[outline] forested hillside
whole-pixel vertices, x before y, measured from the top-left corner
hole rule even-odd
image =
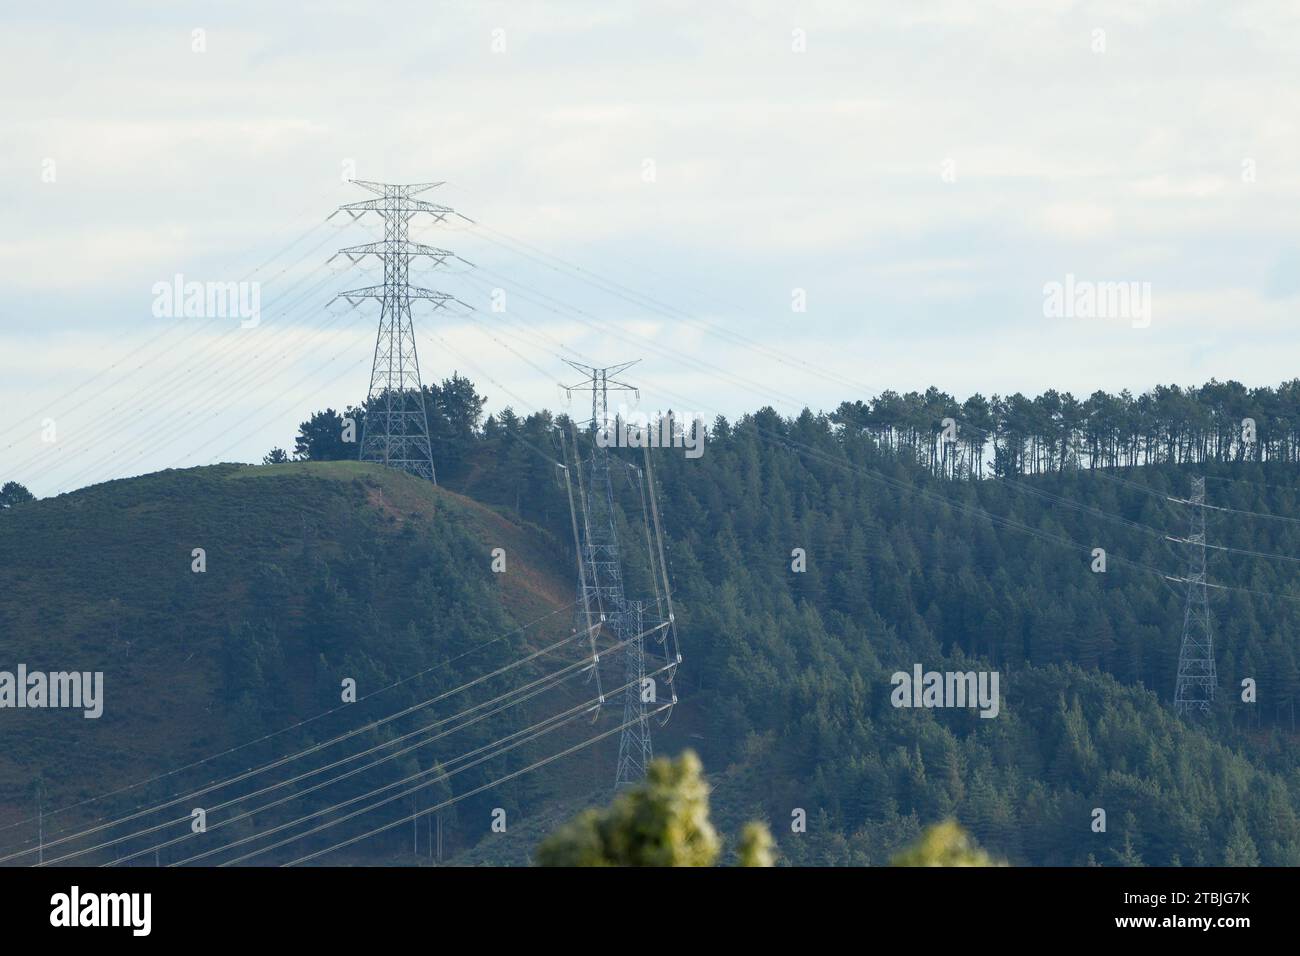
[[[252,791],[252,784],[221,789],[67,846],[48,843],[103,819],[114,819],[357,729],[356,737],[253,781],[260,785],[325,766],[346,751],[373,747],[411,730],[426,713],[367,729],[367,723],[429,700],[571,636],[571,582],[552,561],[556,546],[546,536],[444,489],[379,466],[348,461],[256,467],[224,465],[116,481],[0,512],[0,669],[101,671],[104,675],[103,715],[89,720],[76,710],[7,710],[0,756],[0,857],[36,845],[36,799],[44,803],[45,860],[136,831],[142,836],[67,862],[89,864],[124,858],[175,834],[175,823],[155,835],[149,828]],[[303,796],[255,817],[216,827],[234,813],[281,798],[284,789],[213,814],[206,842],[190,838],[163,849],[157,859],[164,865],[391,783],[519,729],[587,695],[580,675],[571,675],[546,699],[527,700],[508,712],[478,711],[479,721],[441,740],[312,793],[297,785]],[[485,819],[491,807],[543,806],[558,792],[587,792],[598,770],[578,760],[545,778],[524,776],[443,815],[449,853],[480,838],[483,827],[456,826],[457,819]],[[360,821],[387,820],[493,779],[554,740],[524,744],[496,763],[459,768],[459,773]],[[444,716],[576,658],[561,646],[503,677],[482,680],[480,698],[446,697],[434,713]],[[363,847],[369,859],[411,850],[410,827]],[[510,554],[510,574],[490,572],[494,546]],[[355,681],[355,702],[344,701],[343,681]],[[203,550],[203,571],[195,571],[194,549]]]
[[[713,810],[724,833],[754,818],[767,820],[786,864],[882,864],[930,823],[954,815],[994,854],[1015,864],[1300,864],[1300,781],[1295,728],[1300,482],[1290,461],[1171,461],[1115,470],[1092,458],[1004,455],[1001,461],[1049,461],[1052,467],[990,470],[982,481],[933,467],[938,419],[903,440],[841,410],[786,419],[769,409],[711,426],[702,458],[660,448],[653,455],[684,658],[671,722],[654,732],[657,753],[698,750],[714,787]],[[137,779],[289,725],[332,705],[341,669],[382,685],[438,664],[442,669],[381,703],[390,708],[482,673],[501,658],[457,657],[466,649],[573,601],[572,538],[566,490],[557,467],[568,422],[549,413],[482,415],[482,399],[464,378],[428,390],[441,488],[370,466],[329,462],[356,452],[338,439],[341,415],[323,411],[304,423],[295,451],[307,464],[190,470],[113,483],[0,513],[0,572],[10,596],[2,626],[32,666],[73,648],[104,660],[128,656],[142,697],[131,727],[164,726],[162,752],[150,752],[141,735],[102,751],[88,726],[42,772],[66,800],[101,793],[107,766],[127,766]],[[449,849],[462,862],[525,862],[547,828],[607,793],[613,758],[609,746],[514,780],[505,793],[461,804],[449,822]],[[1184,722],[1170,708],[1184,611],[1188,523],[1192,475],[1207,474],[1209,565],[1219,684],[1214,714]],[[964,709],[897,709],[890,703],[892,673],[925,670],[997,670],[1002,684],[997,718]],[[643,520],[631,480],[619,486],[630,596],[649,596],[639,559]],[[0,774],[9,819],[30,803],[17,771],[44,752],[36,739],[9,743]],[[357,717],[349,711],[236,755],[231,766],[315,741]],[[486,554],[502,540],[527,573],[491,576]],[[359,859],[406,859],[399,834],[354,850]],[[479,818],[505,804],[516,824],[489,839]],[[188,574],[190,547],[209,540],[207,577]],[[481,728],[483,741],[521,725],[505,716]],[[507,648],[535,647],[532,634],[510,637]],[[1245,678],[1257,683],[1257,702],[1242,702]],[[487,776],[486,770],[455,781],[454,793]],[[795,810],[807,813],[807,832],[791,831]],[[617,450],[619,460],[643,465],[641,451]],[[566,633],[573,617],[563,609],[552,623]],[[1106,811],[1107,829],[1094,833],[1095,809]]]
[[[679,451],[654,450],[686,654],[677,740],[696,746],[715,775],[720,811],[735,819],[763,812],[789,862],[881,862],[923,824],[950,813],[967,823],[983,843],[1019,863],[1300,863],[1294,702],[1300,686],[1296,646],[1300,528],[1295,467],[1283,462],[1172,463],[1117,470],[1073,457],[1037,476],[1007,475],[969,483],[936,477],[918,452],[942,426],[933,420],[918,443],[883,440],[874,429],[849,425],[842,413],[784,419],[767,408],[734,423],[713,422],[704,456],[690,461]],[[551,415],[506,413],[459,432],[447,480],[562,534],[567,512],[547,455],[561,457]],[[1208,530],[1220,697],[1215,715],[1188,728],[1170,710],[1185,602],[1186,545],[1167,540],[1188,535],[1190,477],[1208,474]],[[898,710],[889,705],[890,675],[917,663],[936,670],[996,668],[1003,677],[1004,711],[993,721],[966,712]],[[790,813],[799,806],[815,821],[804,836],[790,833]],[[1107,810],[1107,833],[1091,832],[1091,810]],[[456,403],[432,408],[454,432]],[[1256,681],[1257,703],[1240,700],[1244,678]],[[807,552],[807,572],[791,571],[794,548]],[[1106,572],[1094,572],[1096,547],[1107,552]]]

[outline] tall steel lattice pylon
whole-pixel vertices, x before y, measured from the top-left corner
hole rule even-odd
[[[1217,682],[1208,599],[1206,574],[1207,568],[1206,553],[1205,478],[1193,478],[1192,494],[1187,503],[1191,506],[1190,533],[1186,543],[1192,548],[1187,584],[1186,610],[1179,659],[1175,697],[1175,710],[1180,715],[1208,713],[1214,697]]]
[[[592,391],[592,413],[589,425],[591,452],[584,464],[574,436],[580,490],[583,500],[583,517],[580,538],[580,614],[604,623],[612,631],[624,662],[624,714],[615,779],[615,788],[642,780],[653,755],[649,717],[641,694],[645,671],[643,631],[644,607],[640,602],[629,602],[625,595],[608,448],[597,439],[600,430],[609,426],[608,390],[637,391],[634,387],[618,380],[616,376],[636,363],[630,362],[602,369],[566,360],[566,363],[588,377],[568,391]]]
[[[343,205],[335,212],[347,212],[355,221],[371,211],[383,216],[384,240],[343,249],[338,253],[356,262],[371,254],[383,260],[384,285],[361,288],[338,294],[354,306],[367,298],[381,302],[381,312],[363,424],[359,456],[362,461],[379,462],[436,482],[431,440],[411,312],[411,301],[426,300],[439,310],[456,300],[453,296],[408,284],[411,259],[427,255],[437,266],[456,256],[450,251],[409,241],[410,220],[418,213],[430,213],[439,223],[456,214],[451,208],[411,197],[442,184],[426,183],[400,185],[351,180],[379,197]]]

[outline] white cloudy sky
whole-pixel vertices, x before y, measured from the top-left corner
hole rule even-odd
[[[5,227],[0,237],[0,480],[18,479],[42,495],[156,468],[258,458],[314,409],[360,401],[367,384],[376,315],[326,308],[334,291],[375,282],[374,271],[326,261],[336,248],[373,239],[374,224],[322,223],[336,205],[366,197],[343,176],[398,182],[446,180],[426,197],[458,208],[478,224],[424,230],[419,239],[453,249],[476,266],[420,279],[483,310],[474,317],[423,315],[418,322],[425,379],[467,372],[499,406],[561,408],[562,353],[609,364],[636,357],[644,407],[736,414],[768,403],[785,412],[934,383],[952,393],[1114,389],[1232,377],[1256,386],[1295,377],[1300,257],[1295,225],[1300,189],[1300,8],[1293,2],[1067,2],[603,2],[533,3],[229,2],[53,3],[6,9],[0,36],[0,193]],[[191,281],[260,281],[262,322],[153,317],[153,285],[179,273]],[[1151,283],[1152,321],[1044,317],[1043,285],[1065,279]],[[490,289],[506,288],[506,314],[488,311]],[[791,311],[792,289],[806,290],[807,312]]]

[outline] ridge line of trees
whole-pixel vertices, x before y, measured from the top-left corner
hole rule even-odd
[[[880,448],[942,477],[965,480],[1063,472],[1073,468],[1089,469],[1214,462],[1300,462],[1300,379],[1251,389],[1238,382],[1212,380],[1200,386],[1159,385],[1136,396],[1127,389],[1114,394],[1098,390],[1084,400],[1052,388],[1033,398],[1017,392],[1007,396],[974,394],[962,401],[936,387],[903,393],[887,390],[870,399],[842,403],[827,417],[836,427],[871,437]],[[454,374],[440,385],[425,385],[424,397],[439,470],[462,468],[477,441],[518,427],[519,418],[509,407],[484,419],[485,397],[477,394],[470,379]],[[365,404],[340,413],[328,408],[300,424],[293,457],[299,460],[333,460],[358,458]],[[341,438],[345,416],[356,422],[356,442],[346,444]],[[289,460],[281,449],[274,449],[264,461],[274,463]],[[721,418],[712,428],[715,435],[729,427]],[[554,421],[544,411],[524,418]]]
[[[936,475],[976,480],[990,474],[1001,476],[1062,472],[1071,467],[1088,468],[1237,461],[1300,462],[1300,378],[1272,387],[1249,388],[1236,381],[1220,382],[1213,379],[1201,386],[1160,385],[1136,396],[1126,389],[1114,395],[1098,389],[1084,400],[1052,388],[1033,399],[1021,393],[987,398],[978,393],[962,401],[932,386],[923,393],[886,391],[867,401],[843,402],[830,417],[837,425],[870,435],[884,448],[913,459]]]

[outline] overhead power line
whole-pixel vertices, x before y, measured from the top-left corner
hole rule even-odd
[[[594,744],[624,730],[626,722],[555,754],[548,756],[481,786],[400,819],[296,859],[284,865],[292,866],[307,862],[392,829],[397,826],[402,826],[430,813],[437,812],[447,807],[523,775]],[[648,715],[652,716],[668,708],[672,704],[665,704]],[[404,793],[391,798],[387,802],[408,794]]]
[[[46,843],[47,847],[65,843],[147,815],[251,778],[379,727],[524,665],[573,641],[587,637],[587,633],[575,633],[545,648],[534,652],[449,690],[316,744],[222,780],[210,783],[200,788],[113,820]],[[30,849],[0,857],[0,863],[32,853]]]

